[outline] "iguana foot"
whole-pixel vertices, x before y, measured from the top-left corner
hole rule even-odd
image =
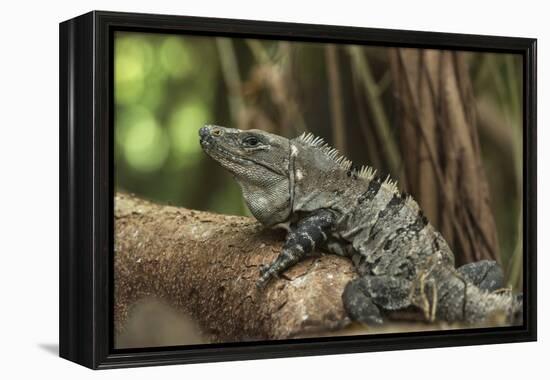
[[[274,278],[278,277],[278,275],[274,273],[270,272],[270,267],[269,265],[261,264],[260,267],[260,271],[259,269],[260,275],[259,280],[256,282],[256,286],[258,289],[262,289],[266,287],[266,286],[272,278]]]
[[[364,285],[360,278],[351,281],[347,284],[342,296],[344,307],[349,317],[354,321],[367,324],[382,324],[383,320],[379,308],[374,303],[364,288]]]
[[[358,278],[348,283],[344,291],[343,296],[344,306],[349,316],[352,320],[364,323],[379,324],[383,322],[379,307],[385,310],[394,310],[406,308],[411,304],[410,298],[412,283],[404,278],[385,275],[376,276],[368,275]]]
[[[504,277],[502,269],[496,261],[484,260],[467,264],[465,264],[457,269],[466,279],[468,281],[472,283],[482,290],[486,290],[491,292],[504,287]]]

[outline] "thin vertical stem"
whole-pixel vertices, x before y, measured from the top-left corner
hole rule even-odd
[[[367,59],[359,46],[351,46],[348,51],[351,57],[351,61],[361,80],[365,88],[376,129],[384,144],[383,150],[385,154],[386,161],[392,174],[399,175],[399,168],[400,156],[395,139],[391,132],[390,124],[384,109],[379,90],[372,73]]]
[[[231,38],[216,38],[216,44],[218,49],[222,72],[229,94],[229,99],[228,99],[230,111],[233,122],[239,125],[241,120],[241,113],[244,109],[244,101],[242,95],[242,83],[239,72],[237,59]]]
[[[325,49],[326,68],[327,72],[329,89],[329,100],[331,112],[332,126],[332,133],[333,143],[336,148],[342,152],[346,152],[346,144],[345,125],[342,100],[342,85],[339,70],[338,52],[337,47],[333,44],[328,44]]]

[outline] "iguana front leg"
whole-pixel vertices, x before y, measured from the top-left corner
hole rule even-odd
[[[328,234],[334,225],[336,217],[330,210],[321,209],[298,221],[295,225],[291,227],[287,235],[286,240],[281,253],[274,262],[260,270],[261,275],[257,285],[259,287],[264,287],[272,277],[277,277],[283,272],[300,261],[305,256],[327,240]]]

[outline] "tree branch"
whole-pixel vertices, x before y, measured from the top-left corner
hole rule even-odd
[[[251,218],[221,215],[153,204],[125,194],[117,194],[115,201],[115,259],[114,268],[115,302],[114,319],[117,332],[122,330],[131,306],[140,299],[153,296],[164,299],[167,303],[193,317],[213,341],[271,340],[303,336],[314,334],[321,335],[348,325],[341,299],[344,286],[355,275],[349,260],[335,256],[324,256],[307,259],[286,273],[286,277],[273,282],[263,290],[256,289],[259,266],[273,261],[282,247],[283,236],[275,232],[265,230]]]

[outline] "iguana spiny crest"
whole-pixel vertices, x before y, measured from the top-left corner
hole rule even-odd
[[[270,227],[285,226],[288,232],[282,252],[272,264],[262,269],[258,284],[263,287],[272,277],[276,277],[317,247],[351,258],[360,277],[347,285],[343,295],[343,302],[349,316],[354,320],[367,323],[382,323],[384,311],[415,307],[421,308],[427,318],[453,321],[480,322],[496,312],[516,317],[521,311],[522,303],[509,293],[494,292],[503,286],[502,269],[493,261],[481,261],[455,269],[453,254],[440,233],[430,224],[413,198],[400,192],[391,178],[382,179],[368,166],[358,169],[352,167],[352,163],[320,138],[308,133],[291,139],[259,130],[242,130],[209,125],[199,129],[200,141],[204,151],[232,174],[241,187],[245,201],[251,212],[262,224]]]

